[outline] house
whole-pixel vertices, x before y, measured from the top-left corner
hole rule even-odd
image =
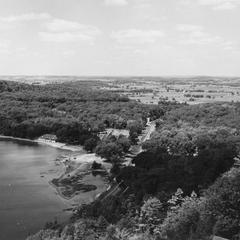
[[[44,135],[43,135],[38,139],[43,140],[49,142],[56,142],[57,138],[56,135],[50,134],[46,134]]]

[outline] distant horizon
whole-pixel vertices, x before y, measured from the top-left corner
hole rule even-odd
[[[90,77],[88,78],[97,77],[102,77],[100,78],[109,77],[124,77],[128,78],[135,77],[164,77],[168,78],[173,77],[178,77],[180,78],[185,77],[189,78],[196,77],[206,77],[215,78],[213,77],[219,78],[223,78],[227,77],[234,78],[240,78],[240,74],[238,75],[75,75],[67,74],[69,75],[63,74],[61,75],[53,74],[14,74],[3,74],[5,75],[0,75],[0,79],[2,77]]]

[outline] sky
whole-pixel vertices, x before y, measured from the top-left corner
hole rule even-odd
[[[122,75],[126,76],[139,75],[149,76],[180,75],[195,75],[240,76],[240,0],[0,0],[0,75],[99,75],[110,76]]]

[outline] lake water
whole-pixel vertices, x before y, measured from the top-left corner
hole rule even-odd
[[[57,195],[55,189],[49,185],[49,180],[59,175],[61,170],[61,166],[56,166],[54,161],[59,154],[61,154],[61,150],[55,148],[22,142],[4,141],[0,141],[0,240],[22,240],[26,238],[29,233],[34,233],[41,229],[47,221],[54,221],[56,217],[59,222],[65,221],[69,218],[70,213],[62,210],[70,207],[70,204]]]

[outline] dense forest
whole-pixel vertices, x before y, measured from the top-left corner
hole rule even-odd
[[[35,85],[22,84],[8,81],[0,81],[0,134],[10,136],[33,139],[37,138],[45,134],[55,134],[57,137],[57,141],[73,144],[85,145],[87,150],[93,151],[99,141],[98,133],[106,128],[129,129],[133,140],[136,136],[136,133],[142,130],[148,116],[155,119],[163,115],[167,110],[171,108],[172,104],[159,106],[155,105],[150,107],[130,100],[126,97],[107,91],[98,90],[103,85],[96,81],[88,82],[82,81],[59,84]]]
[[[61,226],[56,223],[49,223],[44,230],[29,238],[30,240],[43,239],[54,239],[65,240],[69,239],[136,240],[210,240],[214,235],[233,240],[240,239],[240,207],[239,203],[240,193],[240,169],[234,166],[235,162],[239,160],[240,142],[240,103],[214,103],[210,104],[173,106],[162,112],[161,117],[156,120],[156,130],[148,141],[143,144],[144,151],[133,158],[133,166],[122,166],[110,172],[119,184],[120,191],[106,198],[100,198],[89,204],[79,206],[76,210],[70,223],[65,226]],[[129,145],[124,139],[111,139],[123,148],[128,149]],[[97,151],[108,156],[107,152],[98,146]],[[106,144],[111,140],[106,139]]]
[[[117,192],[107,197],[101,197],[90,203],[76,208],[70,222],[64,226],[56,222],[46,224],[46,228],[28,239],[33,240],[75,240],[80,239],[125,240],[200,240],[209,240],[214,235],[233,240],[240,239],[240,207],[239,203],[240,193],[240,170],[233,164],[239,161],[240,143],[240,103],[217,103],[194,105],[161,102],[157,105],[145,105],[113,92],[100,90],[101,84],[97,82],[72,82],[61,84],[49,84],[40,86],[1,81],[0,86],[0,134],[33,139],[47,133],[56,134],[58,141],[74,144],[84,145],[86,150],[95,152],[113,164],[110,176],[119,187]],[[137,142],[137,137],[144,128],[147,116],[156,121],[156,129],[149,140],[143,143],[143,151],[134,157],[130,166],[121,165],[121,160],[128,151],[131,146]],[[129,129],[129,138],[122,136],[116,137],[112,135],[100,140],[98,133],[108,128]]]

